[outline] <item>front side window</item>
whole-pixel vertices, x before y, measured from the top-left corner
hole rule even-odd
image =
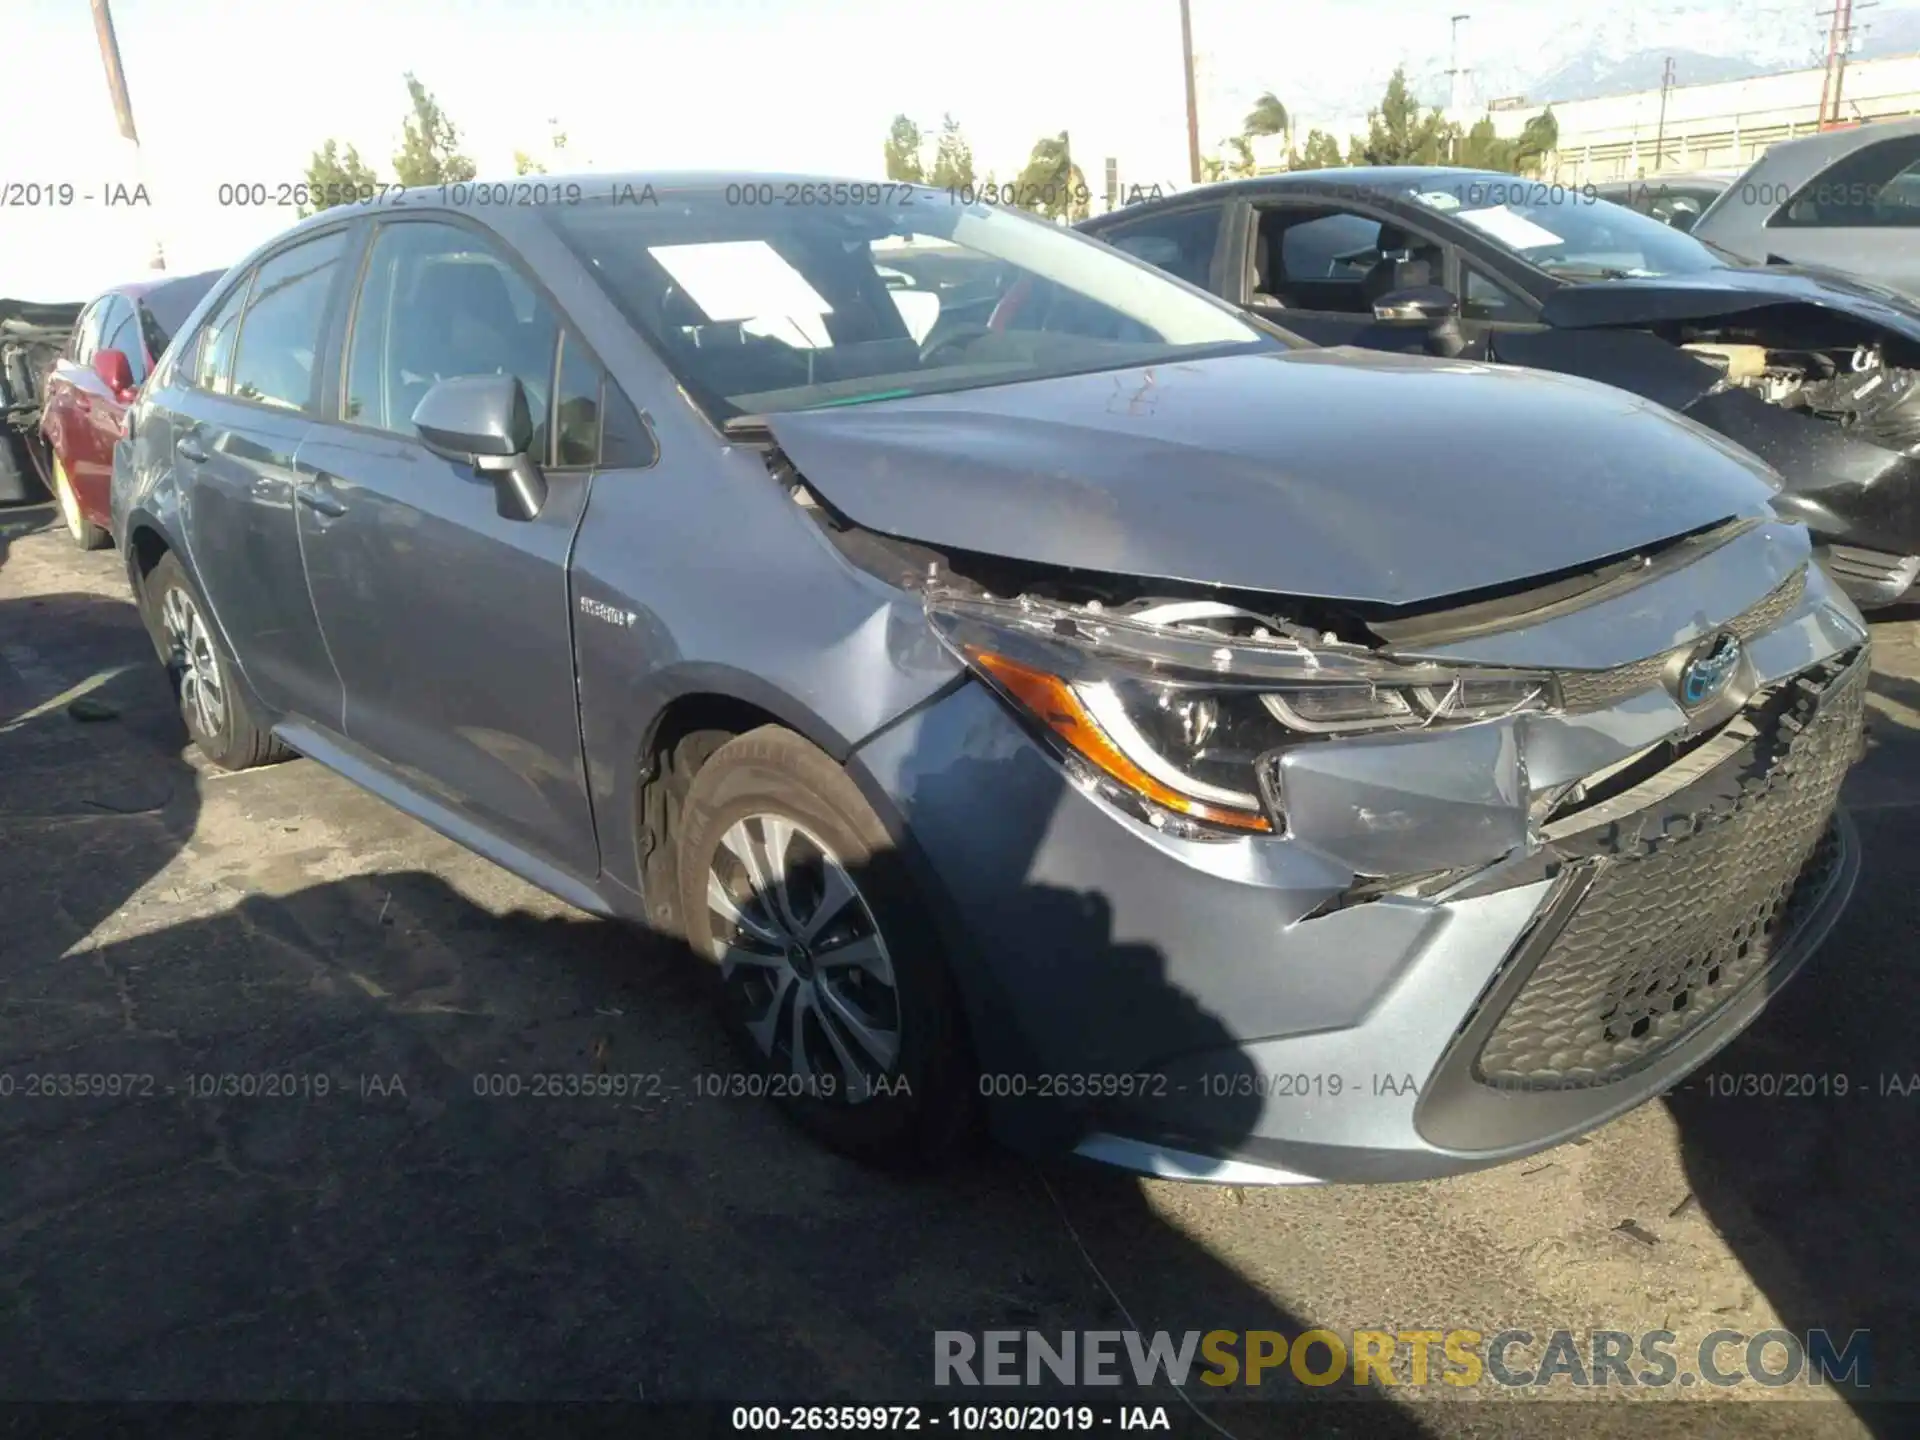
[[[590,467],[599,463],[600,443],[602,376],[598,364],[570,332],[563,336],[555,405],[553,465],[564,468]]]
[[[1767,223],[1774,228],[1920,227],[1920,136],[1905,136],[1868,145],[1836,161],[1802,189]]]
[[[414,409],[436,381],[464,375],[507,374],[519,377],[538,430],[534,455],[544,455],[559,326],[552,310],[487,242],[466,228],[439,222],[397,222],[378,231],[355,306],[341,419],[412,437]]]
[[[1114,225],[1100,232],[1098,239],[1195,285],[1207,288],[1219,233],[1222,207],[1214,206],[1160,213]]]
[[[1530,307],[1504,285],[1472,266],[1463,269],[1464,291],[1462,298],[1462,317],[1471,320],[1500,321],[1524,321],[1531,318]]]
[[[831,404],[861,403],[1172,361],[1209,353],[1273,348],[1276,343],[1231,310],[1073,232],[1006,209],[954,203],[948,193],[895,185],[821,185],[812,204],[742,203],[739,194],[778,190],[766,185],[668,191],[651,204],[592,201],[552,212],[550,221],[704,409],[716,419]]]
[[[266,260],[257,271],[237,339],[232,366],[231,393],[237,398],[287,409],[303,409],[310,404],[327,298],[346,245],[346,232],[338,231],[296,245]]]
[[[195,388],[215,394],[227,394],[230,381],[234,342],[241,311],[252,279],[251,274],[240,281],[208,320],[202,325],[193,357],[189,383]]]

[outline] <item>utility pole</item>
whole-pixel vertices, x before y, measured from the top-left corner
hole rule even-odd
[[[1842,111],[1842,94],[1845,65],[1853,45],[1853,0],[1834,0],[1834,9],[1820,12],[1818,17],[1830,20],[1829,33],[1818,122],[1818,128],[1823,130],[1839,123]],[[1874,8],[1875,0],[1856,7],[1864,10]]]
[[[1669,56],[1664,60],[1660,97],[1659,115],[1654,150],[1653,173],[1657,174],[1661,167],[1663,156],[1664,127],[1669,94],[1674,85],[1675,71],[1673,58]]]
[[[1459,78],[1467,73],[1458,65],[1458,49],[1459,27],[1472,16],[1463,13],[1451,16],[1450,65],[1446,72],[1449,79],[1448,107],[1450,111],[1459,105],[1458,86]]]
[[[1471,18],[1469,14],[1461,13],[1450,17],[1450,63],[1446,72],[1449,83],[1447,108],[1449,121],[1453,120],[1458,104],[1458,78],[1465,73],[1458,65],[1458,44],[1459,28],[1462,23]],[[1455,151],[1456,142],[1450,133],[1448,144],[1448,158],[1450,162],[1456,158]]]
[[[1180,0],[1180,8],[1187,129],[1191,183],[1198,185],[1202,177],[1190,5],[1190,0]]]
[[[109,0],[91,0],[91,7],[97,36],[119,133],[133,145],[137,183],[144,179],[140,145],[109,7]],[[165,261],[162,243],[156,235],[150,269],[165,271]]]

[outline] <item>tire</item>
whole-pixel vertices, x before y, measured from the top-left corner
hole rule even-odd
[[[293,754],[262,725],[204,606],[176,557],[171,552],[161,557],[148,576],[144,588],[150,623],[159,643],[190,737],[207,759],[224,770],[235,771],[284,760]]]
[[[79,550],[90,551],[105,548],[112,542],[109,532],[85,517],[62,462],[56,450],[52,455],[53,487],[56,501],[70,538]]]
[[[681,819],[678,867],[681,913],[689,946],[720,966],[723,1009],[755,1083],[748,1093],[769,1095],[807,1131],[836,1151],[888,1167],[923,1167],[948,1158],[971,1131],[970,1065],[958,998],[923,904],[914,892],[884,826],[847,774],[823,752],[790,731],[769,725],[732,740],[712,755],[693,780]],[[779,873],[779,885],[756,884],[747,858],[759,863],[761,877]],[[823,912],[828,891],[842,901]]]

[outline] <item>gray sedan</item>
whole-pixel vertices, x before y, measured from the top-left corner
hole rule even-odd
[[[303,753],[583,909],[679,936],[711,973],[743,1060],[732,1092],[768,1096],[830,1145],[887,1163],[944,1156],[980,1114],[1003,1140],[1173,1176],[1240,1182],[1407,1179],[1487,1166],[1557,1143],[1672,1087],[1747,1024],[1816,948],[1851,894],[1859,856],[1836,795],[1859,746],[1869,652],[1860,616],[1809,561],[1809,535],[1770,508],[1776,479],[1757,458],[1638,397],[1586,380],[1450,359],[1317,348],[1072,231],[916,186],[763,176],[539,178],[556,203],[470,207],[443,190],[312,217],[245,260],[206,299],[147,384],[116,453],[112,502],[132,586],[198,747],[227,768]]]

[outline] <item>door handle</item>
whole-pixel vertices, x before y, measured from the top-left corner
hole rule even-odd
[[[347,505],[325,491],[306,484],[295,486],[295,495],[299,502],[321,515],[328,517],[338,517],[347,513]]]
[[[195,463],[201,463],[207,460],[207,452],[193,436],[189,435],[176,440],[175,453]]]

